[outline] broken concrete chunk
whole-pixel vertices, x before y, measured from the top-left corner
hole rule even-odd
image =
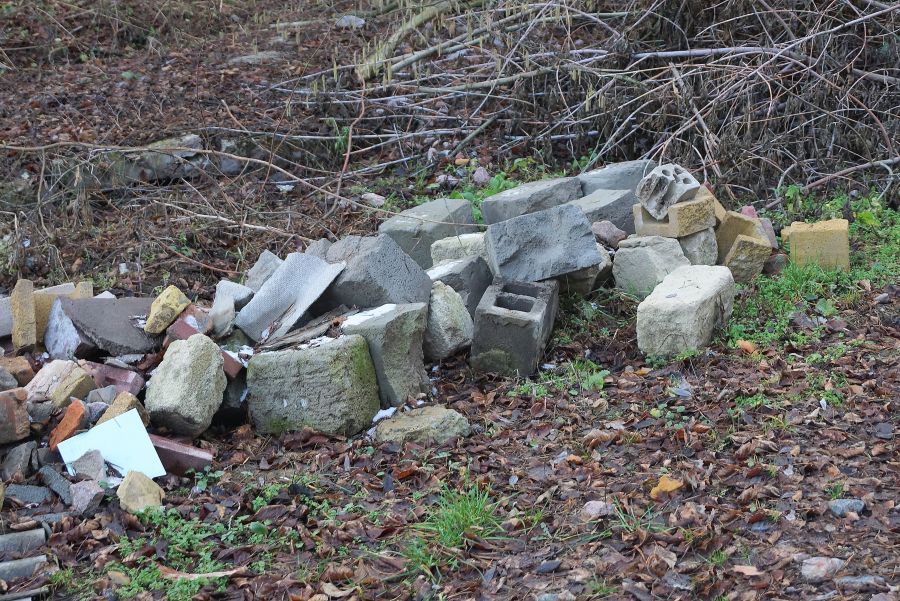
[[[729,270],[721,266],[689,266],[679,268],[668,275],[637,308],[637,335],[639,349],[649,356],[674,356],[685,352],[701,350],[710,343],[715,332],[727,322],[731,315],[734,295],[734,280]]]
[[[428,311],[426,329],[424,337],[424,353],[426,358],[433,361],[445,359],[471,345],[474,329],[473,321],[460,295],[449,286],[437,280],[433,285]]]
[[[483,232],[456,235],[436,241],[431,245],[431,256],[433,265],[437,265],[446,261],[461,259],[471,256],[479,256],[487,260],[484,241],[485,233]]]
[[[431,247],[434,242],[452,236],[477,232],[471,205],[466,199],[439,199],[405,210],[381,223],[378,229],[379,233],[389,236],[418,264],[425,270],[432,266]]]
[[[413,442],[419,444],[427,444],[432,443],[440,445],[451,439],[468,436],[471,430],[468,420],[461,414],[454,410],[439,406],[426,406],[402,413],[398,413],[391,417],[378,422],[375,429],[375,438],[378,443],[391,442],[401,444],[407,442]]]
[[[27,408],[27,390],[23,388],[13,388],[8,390],[0,392],[0,444],[6,444],[22,440],[30,435],[30,420]]]
[[[249,287],[226,280],[222,280],[217,284],[214,301],[209,314],[212,332],[216,337],[225,336],[230,332],[236,313],[248,303],[254,295],[254,291]]]
[[[472,317],[484,291],[492,282],[493,276],[485,260],[479,256],[471,256],[463,258],[444,262],[436,265],[429,269],[427,273],[432,282],[440,281],[454,289],[461,297],[469,312]]]
[[[40,469],[38,473],[44,484],[60,497],[61,501],[66,505],[70,505],[72,502],[71,483],[58,472],[49,466],[45,466]]]
[[[81,299],[93,298],[93,282],[87,281],[76,284],[65,284],[44,289],[35,292],[33,297],[34,301],[37,340],[43,342],[51,310],[55,302],[58,298]]]
[[[657,167],[641,180],[636,189],[638,200],[653,218],[660,220],[664,219],[672,205],[690,200],[700,188],[700,184],[690,173],[680,166],[675,164],[665,164]]]
[[[568,204],[578,207],[584,212],[589,221],[593,222],[608,220],[620,228],[633,233],[634,227],[632,216],[632,207],[636,201],[636,196],[632,190],[615,190],[599,189],[583,197],[569,202]]]
[[[98,403],[108,406],[112,404],[118,394],[117,386],[109,385],[104,387],[91,390],[86,396],[84,400],[85,404]]]
[[[529,182],[512,189],[501,192],[484,199],[481,206],[483,219],[486,224],[494,224],[530,213],[551,208],[581,197],[582,193],[581,184],[577,178],[567,177]]]
[[[91,517],[97,512],[104,497],[104,490],[95,480],[85,480],[71,485],[71,511],[77,515],[84,517]]]
[[[736,282],[747,283],[761,273],[772,251],[771,247],[768,242],[754,236],[740,235],[736,238],[722,264],[730,269]]]
[[[718,263],[724,264],[725,258],[740,235],[758,239],[761,243],[768,245],[768,239],[759,219],[751,218],[734,211],[727,211],[716,231],[718,252]]]
[[[375,368],[382,407],[401,406],[410,398],[429,391],[430,383],[423,362],[423,339],[425,330],[427,306],[423,303],[397,305],[391,304],[352,315],[341,324],[341,331],[345,334],[358,334],[365,338]]]
[[[37,447],[37,443],[33,441],[29,441],[11,448],[7,452],[0,470],[0,477],[4,480],[12,480],[18,472],[23,478],[27,478],[33,472],[31,462],[32,454]]]
[[[388,236],[379,235],[374,237],[349,236],[331,245],[327,253],[327,260],[332,263],[344,261],[347,265],[323,296],[320,309],[324,312],[341,305],[363,309],[376,307],[386,304],[403,304],[429,301],[431,282],[423,269]]]
[[[91,298],[87,299],[58,299],[54,304],[44,341],[52,358],[86,358],[98,351],[114,356],[151,353],[158,349],[161,343],[161,337],[147,334],[137,325],[148,313],[154,300],[147,298],[126,297],[118,299]]]
[[[554,280],[536,283],[505,281],[499,278],[486,291],[476,311],[475,330],[470,361],[471,366],[479,371],[517,377],[528,377],[536,371],[545,346],[551,335],[558,307],[559,283]]]
[[[103,481],[107,479],[107,472],[106,463],[100,451],[92,449],[71,463],[71,467],[76,477],[84,479],[85,478],[99,482]]]
[[[176,286],[170,285],[152,302],[149,314],[144,329],[145,333],[153,335],[162,334],[175,320],[181,312],[191,304],[187,296]]]
[[[136,409],[144,426],[149,426],[150,419],[142,403],[132,394],[128,392],[120,392],[103,415],[97,422],[97,426],[124,414],[133,409]]]
[[[186,340],[173,342],[169,347],[162,362],[155,370],[147,388],[145,406],[152,422],[165,427],[175,433],[196,437],[208,428],[215,413],[221,404],[226,383],[221,350],[212,340],[201,334],[196,334]]]
[[[685,256],[692,265],[715,265],[717,261],[718,252],[715,232],[711,227],[678,239],[680,245]]]
[[[667,275],[679,267],[691,265],[676,239],[654,236],[629,238],[621,242],[613,262],[613,275],[616,287],[641,299],[645,298]]]
[[[301,253],[290,253],[286,259],[266,281],[249,302],[239,311],[234,324],[255,341],[279,338],[299,324],[305,313],[341,272],[344,268],[344,264],[339,262],[330,264],[314,256]]]
[[[255,292],[258,292],[267,279],[272,275],[283,262],[278,256],[268,250],[264,250],[260,255],[256,262],[247,273],[245,285]]]
[[[659,236],[675,238],[680,238],[715,226],[716,221],[713,206],[709,198],[705,197],[679,203],[669,207],[666,217],[662,219],[655,219],[641,204],[634,204],[633,213],[636,234],[640,236]]]
[[[10,296],[11,309],[13,321],[12,340],[14,351],[18,353],[32,350],[37,343],[36,320],[34,308],[34,287],[31,281],[19,278]]]
[[[658,166],[654,160],[635,160],[609,164],[603,167],[578,175],[577,179],[581,182],[583,195],[587,196],[600,189],[609,190],[628,190],[635,191],[641,180]]]
[[[560,293],[586,296],[606,281],[612,273],[612,260],[605,248],[598,244],[598,249],[601,259],[600,263],[555,278],[560,282]]]
[[[600,263],[601,259],[589,222],[580,209],[570,205],[561,206],[517,217],[489,226],[486,236],[486,248],[492,272],[506,279],[518,281],[537,281],[562,275]]]
[[[0,338],[4,338],[11,335],[13,322],[11,306],[11,299],[7,296],[0,296]]]
[[[138,513],[144,510],[161,506],[164,496],[164,492],[162,488],[144,474],[137,471],[129,471],[118,488],[116,493],[122,509],[130,513]]]
[[[849,256],[849,222],[844,219],[833,219],[810,224],[799,222],[792,223],[790,227],[789,248],[791,261],[799,265],[816,264],[825,269],[838,269],[846,271],[850,269]]]
[[[318,339],[297,349],[256,354],[249,362],[247,376],[249,395],[248,403],[252,420],[261,433],[276,433],[310,427],[330,435],[351,436],[367,428],[380,407],[376,374],[365,339],[358,335],[345,335],[335,339]]]
[[[304,252],[304,253],[326,260],[328,250],[332,244],[330,240],[322,238],[314,241],[308,245]]]

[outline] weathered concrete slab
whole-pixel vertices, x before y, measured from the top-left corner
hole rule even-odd
[[[59,298],[54,304],[45,337],[45,343],[51,356],[56,359],[77,357],[84,358],[101,351],[112,356],[149,353],[159,349],[163,337],[156,335],[147,335],[140,326],[141,322],[148,315],[153,299],[147,298],[125,297],[116,299],[99,298],[79,299]]]
[[[524,184],[512,189],[504,191],[484,199],[481,205],[482,216],[486,224],[494,224],[526,214],[551,208],[576,199],[582,196],[581,184],[578,179],[569,177],[541,180]]]
[[[260,255],[253,267],[248,271],[245,285],[255,292],[258,292],[267,279],[276,271],[283,261],[273,253],[265,249]]]
[[[381,223],[378,232],[389,236],[418,264],[424,269],[432,267],[431,247],[434,242],[452,236],[477,232],[471,205],[466,199],[439,199],[405,210]]]
[[[634,226],[632,214],[632,207],[636,201],[636,196],[632,190],[617,190],[599,189],[586,196],[566,203],[580,208],[584,213],[590,222],[609,221],[629,233],[634,233]]]
[[[658,165],[655,161],[647,159],[614,163],[605,166],[576,176],[581,183],[583,195],[587,196],[600,189],[609,190],[628,190],[635,191],[639,182]]]

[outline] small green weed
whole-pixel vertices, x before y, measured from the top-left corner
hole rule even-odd
[[[587,582],[587,589],[588,599],[603,599],[618,592],[618,588],[608,583],[606,579],[596,577]]]
[[[707,557],[707,562],[716,567],[722,567],[728,560],[728,554],[723,550],[717,550]]]
[[[828,496],[830,500],[835,500],[843,498],[845,493],[845,485],[840,482],[835,483],[825,487],[825,492]]]

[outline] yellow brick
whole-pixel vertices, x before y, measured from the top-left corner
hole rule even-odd
[[[57,408],[68,406],[72,397],[82,400],[86,397],[87,393],[95,388],[95,384],[93,379],[86,371],[79,367],[75,367],[63,380],[57,387],[50,392],[49,398]]]
[[[190,301],[175,285],[170,285],[153,301],[150,312],[144,330],[148,334],[159,334],[165,331],[175,320],[186,307],[190,305]]]
[[[709,199],[712,203],[716,222],[715,227],[718,227],[719,225],[725,218],[727,211],[724,207],[711,191],[704,185],[702,185],[695,195],[693,200]]]
[[[759,219],[749,217],[734,211],[727,211],[724,218],[716,231],[718,250],[718,263],[724,265],[725,258],[740,235],[756,238],[771,248],[771,245]]]
[[[809,224],[800,222],[793,222],[790,227],[789,243],[791,261],[799,265],[805,265],[813,263],[827,269],[839,269],[848,271],[850,267],[849,256],[849,222],[843,218]]]
[[[60,297],[75,299],[91,298],[93,295],[93,283],[89,281],[87,282],[81,282],[76,285],[66,284],[41,290],[34,293],[34,308],[37,340],[43,340],[52,306],[55,300]]]
[[[722,264],[730,269],[735,282],[742,283],[747,283],[761,273],[765,263],[771,253],[772,249],[769,243],[756,237],[740,234],[736,238]]]
[[[137,410],[145,426],[148,426],[150,422],[149,417],[144,407],[141,403],[135,396],[128,392],[123,391],[119,393],[97,422],[97,426],[109,420],[119,416],[133,409]]]
[[[658,236],[674,238],[684,237],[715,226],[715,215],[712,201],[710,197],[703,198],[675,204],[669,207],[667,217],[662,220],[657,220],[639,204],[632,205],[636,232],[638,236]]]
[[[12,341],[14,349],[17,353],[32,350],[37,343],[34,303],[34,286],[30,280],[19,279],[16,284],[10,296],[10,305],[13,323],[12,332]]]

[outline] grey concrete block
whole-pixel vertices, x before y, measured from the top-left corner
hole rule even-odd
[[[257,261],[247,273],[245,285],[250,288],[255,292],[258,292],[267,279],[276,271],[283,261],[273,253],[265,249],[260,255]]]
[[[234,321],[235,325],[255,341],[259,341],[281,337],[301,322],[306,312],[331,284],[344,268],[344,264],[339,262],[328,263],[317,257],[300,253],[290,253],[286,259],[265,282],[249,302],[240,311]]]
[[[483,219],[486,224],[494,224],[526,214],[551,208],[576,199],[582,196],[581,184],[577,178],[568,177],[535,181],[524,184],[512,189],[504,191],[484,199],[481,205]]]
[[[641,299],[645,298],[667,275],[679,267],[690,265],[676,239],[656,236],[634,237],[621,241],[613,262],[613,275],[616,287]]]
[[[29,441],[15,446],[8,450],[0,468],[0,477],[4,480],[11,480],[17,472],[26,478],[32,473],[31,461],[33,452],[37,447],[37,443],[33,441]]]
[[[49,466],[45,466],[40,469],[38,473],[45,485],[58,495],[65,505],[70,505],[72,501],[71,484],[67,479],[58,472]]]
[[[578,180],[581,182],[583,195],[587,196],[600,189],[613,190],[635,190],[639,182],[658,165],[654,160],[636,160],[610,164],[598,169],[587,172],[577,176]]]
[[[640,182],[636,190],[637,197],[640,203],[653,218],[661,220],[666,217],[669,207],[675,204],[692,199],[699,189],[701,184],[686,170],[677,164],[665,164],[657,167]]]
[[[372,308],[387,304],[428,303],[432,283],[423,269],[388,236],[379,235],[372,237],[349,236],[331,245],[327,252],[327,260],[332,263],[342,261],[346,263],[344,270],[334,281],[316,307],[317,313],[323,313],[342,305],[363,309]]]
[[[590,194],[567,203],[580,208],[591,222],[609,221],[619,228],[630,233],[634,233],[634,223],[632,213],[632,208],[637,198],[632,190],[618,190],[598,189]]]
[[[612,272],[612,260],[605,249],[598,243],[598,249],[602,261],[596,265],[587,267],[556,278],[560,284],[560,293],[586,296],[603,284],[608,279]]]
[[[475,224],[471,204],[465,199],[445,199],[431,201],[406,210],[382,222],[378,229],[379,233],[389,236],[418,264],[425,269],[432,267],[431,246],[436,241],[452,236],[477,232],[478,228]]]
[[[326,260],[328,250],[332,244],[332,242],[324,238],[313,241],[304,251],[305,254],[316,256],[324,260]]]
[[[340,325],[343,334],[359,334],[366,340],[376,373],[382,408],[403,405],[409,397],[415,397],[430,390],[430,383],[424,367],[423,341],[426,324],[427,306],[423,303],[389,304],[350,316]]]
[[[146,334],[140,324],[147,316],[154,299],[129,297],[117,299],[97,298],[77,299],[59,298],[54,301],[45,335],[45,346],[53,359],[85,358],[101,352],[113,356],[148,353],[157,350],[161,344],[162,336]]]
[[[571,205],[564,205],[489,225],[486,236],[486,249],[491,269],[495,275],[514,281],[538,281],[562,275],[600,263],[601,258],[588,220],[580,209]]]
[[[551,335],[558,307],[559,285],[556,281],[534,283],[507,281],[498,278],[486,291],[476,311],[475,331],[471,352],[470,364],[475,370],[511,376],[528,377],[536,371],[545,346]]]
[[[216,291],[214,301],[209,313],[209,319],[212,325],[212,333],[216,336],[226,336],[231,330],[236,313],[250,302],[254,294],[254,290],[246,286],[227,280],[221,280],[216,286]]]
[[[51,495],[50,489],[42,486],[11,484],[6,488],[6,499],[13,499],[26,506],[36,506],[49,500]]]
[[[444,262],[436,265],[426,272],[433,282],[440,281],[449,286],[459,294],[471,316],[473,317],[481,297],[488,286],[492,283],[493,275],[485,260],[479,256],[469,256],[469,257]]]

